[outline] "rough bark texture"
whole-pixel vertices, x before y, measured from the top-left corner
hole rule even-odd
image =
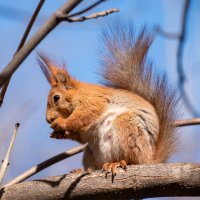
[[[119,170],[114,182],[112,184],[110,175],[106,180],[103,174],[99,171],[92,172],[91,174],[87,173],[83,174],[79,173],[73,173],[66,175],[57,176],[18,184],[2,189],[0,196],[2,200],[23,200],[27,199],[31,200],[35,199],[39,200],[64,199],[124,199],[136,198],[135,199],[152,197],[175,196],[200,196],[200,164],[186,164],[167,164],[145,165],[136,165],[128,166],[128,171]]]

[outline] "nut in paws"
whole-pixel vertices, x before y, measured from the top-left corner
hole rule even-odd
[[[52,128],[57,131],[62,131],[66,130],[66,125],[65,120],[59,117],[60,118],[55,119],[51,124],[51,128]]]

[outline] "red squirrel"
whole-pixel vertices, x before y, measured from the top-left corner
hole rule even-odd
[[[59,66],[43,53],[39,53],[38,61],[41,68],[52,88],[48,96],[46,116],[47,121],[55,131],[51,135],[52,138],[65,139],[71,139],[83,143],[88,143],[83,155],[83,165],[85,170],[90,168],[95,170],[103,168],[108,173],[116,174],[116,168],[121,167],[125,169],[127,165],[134,164],[154,163],[165,162],[174,151],[176,147],[176,131],[174,125],[176,118],[176,114],[175,109],[177,101],[176,91],[169,87],[168,82],[165,75],[157,74],[153,72],[152,65],[146,59],[149,48],[151,46],[154,36],[144,28],[136,37],[132,29],[132,25],[122,25],[118,24],[107,28],[103,35],[103,46],[100,51],[102,68],[100,73],[104,81],[104,85],[91,84],[79,81],[72,77],[68,72],[65,67]]]

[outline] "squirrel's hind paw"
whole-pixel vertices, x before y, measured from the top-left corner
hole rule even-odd
[[[110,172],[112,175],[112,183],[114,182],[114,178],[117,174],[117,168],[120,167],[124,169],[126,172],[127,168],[127,165],[125,161],[123,160],[119,161],[121,162],[109,163],[105,163],[102,168],[102,173],[105,172],[106,179],[107,177],[107,176]]]

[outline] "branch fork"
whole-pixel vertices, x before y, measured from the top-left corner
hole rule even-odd
[[[91,14],[91,15],[79,17],[79,18],[72,17],[68,16],[70,15],[64,14],[57,15],[57,19],[61,21],[74,22],[82,22],[86,20],[93,19],[94,19],[108,15],[115,12],[119,12],[119,9],[114,8],[112,9],[107,10],[100,12]]]

